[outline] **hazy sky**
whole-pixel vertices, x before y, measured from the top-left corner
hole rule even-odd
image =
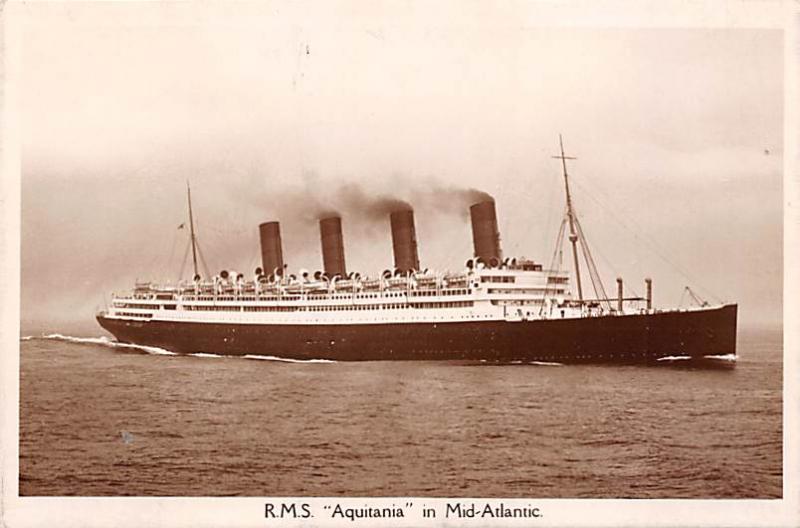
[[[376,219],[336,196],[345,185],[369,195],[396,196],[414,204],[422,266],[459,270],[472,251],[466,207],[453,191],[475,187],[496,197],[504,253],[549,262],[563,208],[563,183],[557,153],[560,132],[569,155],[580,158],[570,165],[575,204],[609,292],[618,274],[641,295],[644,277],[652,275],[657,306],[678,305],[685,284],[741,305],[742,325],[778,322],[782,303],[782,32],[769,30],[715,29],[549,29],[521,23],[513,12],[464,18],[422,17],[409,12],[312,17],[277,10],[246,13],[218,9],[214,18],[176,16],[180,6],[116,4],[62,7],[32,16],[22,32],[22,318],[26,323],[87,321],[109,292],[128,289],[136,279],[177,279],[187,245],[187,231],[175,229],[186,220],[185,180],[191,180],[200,244],[212,272],[227,267],[250,273],[259,262],[257,223],[281,220],[285,259],[292,268],[320,269],[319,233],[313,217],[321,206],[342,212],[348,269],[377,274],[392,263],[388,219]]]

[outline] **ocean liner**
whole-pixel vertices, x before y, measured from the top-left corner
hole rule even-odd
[[[654,363],[684,360],[701,365],[717,358],[735,359],[737,310],[735,303],[678,309],[656,309],[652,303],[652,280],[645,279],[646,297],[625,297],[622,279],[617,279],[617,297],[607,296],[571,201],[566,162],[562,143],[559,157],[562,165],[566,202],[553,259],[549,266],[527,259],[502,256],[494,199],[485,199],[470,206],[474,253],[460,272],[436,272],[421,268],[418,256],[413,209],[404,207],[388,212],[395,266],[372,278],[346,269],[341,217],[330,216],[319,219],[324,270],[291,272],[284,262],[279,222],[272,221],[259,225],[262,262],[251,278],[228,269],[210,278],[198,274],[197,247],[190,191],[187,186],[193,279],[170,285],[138,283],[130,293],[113,296],[109,307],[97,314],[98,323],[121,342],[158,347],[180,353],[210,353],[224,355],[268,355],[291,359],[368,360],[459,360],[508,363]],[[571,244],[572,273],[556,264],[565,239]],[[594,298],[586,297],[581,279],[581,256],[592,283]]]

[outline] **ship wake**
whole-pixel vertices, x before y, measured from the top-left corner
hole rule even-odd
[[[527,364],[533,365],[544,366],[565,366],[563,365],[565,364],[556,362],[538,361],[532,361]]]
[[[736,362],[738,358],[737,354],[727,354],[723,355],[707,355],[703,358],[722,361]]]
[[[657,358],[657,361],[672,362],[683,361],[698,360],[698,359],[722,362],[728,362],[735,363],[739,357],[735,354],[725,354],[723,355],[705,355],[700,358],[686,355],[672,356],[665,356]]]
[[[255,355],[245,355],[241,357],[245,359],[260,360],[274,361],[294,363],[337,363],[333,360],[323,359],[315,359],[301,360],[297,359],[285,358],[275,356]]]
[[[149,354],[158,355],[177,355],[176,353],[168,350],[157,347],[117,342],[105,336],[95,337],[80,337],[65,335],[58,333],[53,333],[40,336],[23,336],[20,341],[27,341],[36,339],[47,340],[53,340],[81,344],[87,344],[103,346],[111,348],[120,348],[141,350]]]
[[[105,336],[95,337],[81,337],[66,335],[58,333],[54,333],[35,336],[26,336],[20,337],[20,341],[46,340],[52,340],[79,344],[96,345],[114,349],[127,349],[143,351],[149,354],[156,355],[181,356],[182,355],[198,358],[237,358],[274,361],[290,363],[337,363],[333,360],[323,359],[312,359],[304,360],[264,355],[226,356],[215,354],[202,352],[186,354],[181,354],[157,347],[118,342]]]

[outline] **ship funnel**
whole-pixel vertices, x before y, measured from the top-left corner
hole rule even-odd
[[[474,249],[474,256],[480,258],[483,262],[488,263],[496,261],[498,262],[502,259],[502,255],[500,247],[500,241],[495,208],[495,204],[493,200],[488,200],[474,204],[470,208]]]
[[[405,272],[419,270],[419,262],[413,210],[407,209],[390,212],[390,219],[395,269],[396,268]]]
[[[340,216],[327,217],[320,220],[320,230],[324,271],[330,277],[337,275],[346,276],[346,272],[342,229]]]
[[[271,273],[276,269],[282,269],[284,265],[282,253],[282,248],[279,224],[278,222],[268,222],[260,224],[259,228],[262,260],[262,271],[266,274]]]

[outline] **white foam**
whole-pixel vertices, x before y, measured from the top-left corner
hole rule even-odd
[[[256,355],[244,355],[243,358],[246,359],[252,359],[261,360],[276,361],[294,363],[336,363],[336,361],[324,359],[316,359],[302,360],[272,356]]]
[[[684,360],[688,360],[692,359],[691,356],[666,356],[658,358],[657,357],[657,361],[671,361]]]
[[[737,355],[735,354],[726,354],[724,355],[707,355],[703,357],[705,358],[725,361],[730,361],[734,362],[737,361]]]
[[[125,348],[138,349],[146,352],[150,354],[159,355],[168,355],[172,356],[177,355],[177,353],[164,349],[157,347],[124,343],[115,342],[109,341],[108,346],[114,347]]]
[[[93,337],[81,337],[69,336],[57,333],[40,336],[44,339],[49,339],[58,340],[76,343],[84,343],[108,345],[113,343],[107,336]]]
[[[40,336],[24,336],[21,340],[45,339],[62,341],[81,344],[92,344],[110,347],[111,348],[125,348],[141,350],[150,354],[159,355],[168,355],[173,356],[179,354],[162,348],[150,346],[127,343],[123,343],[112,340],[105,336],[95,337],[80,337],[64,335],[59,333],[53,333]],[[250,359],[266,360],[293,363],[336,363],[336,361],[324,359],[316,359],[302,360],[278,357],[274,356],[252,355],[246,355],[242,358]],[[223,358],[226,356],[208,353],[193,353],[188,355],[201,358]]]
[[[528,363],[532,365],[547,366],[564,366],[564,364],[562,363],[554,362],[537,361],[533,361]]]
[[[37,338],[42,339],[49,339],[82,344],[93,344],[111,347],[112,348],[128,348],[141,350],[151,354],[160,355],[177,355],[176,353],[157,347],[124,343],[113,341],[106,336],[94,337],[81,337],[69,336],[57,333],[52,333]]]

